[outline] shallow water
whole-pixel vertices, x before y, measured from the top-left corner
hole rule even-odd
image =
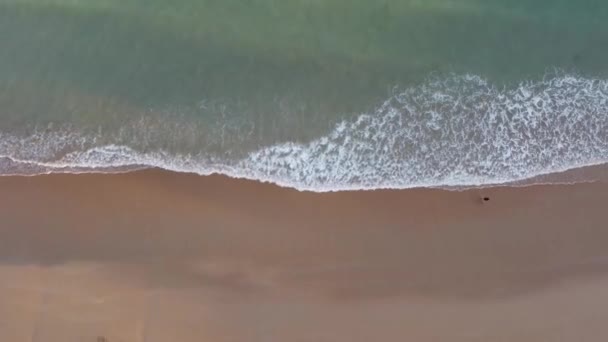
[[[216,172],[274,182],[301,189],[326,190],[476,185],[506,182],[608,161],[608,4],[601,1],[555,1],[457,0],[402,1],[324,0],[320,1],[236,0],[176,1],[0,0],[0,155],[9,158],[0,167],[2,174],[125,168],[151,166],[204,174]]]

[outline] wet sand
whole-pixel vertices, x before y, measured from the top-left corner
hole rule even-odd
[[[56,175],[29,177],[0,177],[0,341],[100,342],[129,341],[366,341],[605,341],[608,337],[608,204],[608,183],[513,188],[508,187],[460,192],[423,189],[416,190],[330,193],[303,193],[270,185],[216,176],[204,177],[153,170],[119,175]],[[486,204],[480,198],[491,197]]]

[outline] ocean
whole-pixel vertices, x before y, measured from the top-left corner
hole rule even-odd
[[[17,342],[269,342],[302,341],[335,342],[607,341],[608,287],[608,0],[0,0],[0,342]]]
[[[563,0],[298,0],[0,0],[0,175],[33,175],[49,173],[120,172],[153,168],[204,175],[219,174],[268,182],[301,190],[320,191],[399,189],[422,187],[472,187],[511,183],[608,162],[608,2],[596,0],[567,1]]]

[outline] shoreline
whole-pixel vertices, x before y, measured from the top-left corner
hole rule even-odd
[[[257,178],[250,176],[235,175],[218,171],[203,174],[192,171],[181,171],[154,166],[140,165],[130,165],[102,168],[91,168],[83,167],[73,168],[69,167],[61,168],[54,168],[50,171],[28,174],[0,174],[0,177],[36,177],[58,175],[116,175],[143,172],[157,172],[188,176],[207,177],[223,177],[234,180],[261,183],[301,192],[322,193],[353,192],[384,191],[400,191],[430,189],[435,189],[449,191],[460,191],[477,190],[508,187],[522,187],[552,185],[570,185],[601,182],[608,182],[608,162],[602,162],[596,164],[570,168],[566,170],[542,174],[518,180],[507,181],[499,183],[460,185],[420,185],[408,187],[389,187],[391,186],[348,188],[313,188],[305,186],[299,187],[288,183],[266,179]],[[10,157],[0,157],[0,161],[6,158],[9,163],[33,165],[37,167],[48,167],[43,165],[34,163],[16,162]]]

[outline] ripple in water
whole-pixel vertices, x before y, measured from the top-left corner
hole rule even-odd
[[[302,190],[330,191],[390,188],[399,189],[417,187],[461,187],[508,183],[576,168],[608,163],[608,81],[571,76],[552,77],[536,82],[527,82],[511,89],[499,89],[480,77],[472,75],[456,75],[447,78],[430,80],[422,85],[396,92],[373,112],[360,115],[355,120],[340,122],[326,135],[304,144],[290,142],[264,147],[237,160],[202,154],[168,152],[160,150],[151,151],[136,145],[95,144],[99,139],[67,130],[22,137],[0,134],[0,154],[12,162],[0,163],[0,170],[3,174],[119,170],[145,166],[206,175],[214,173],[269,182]]]

